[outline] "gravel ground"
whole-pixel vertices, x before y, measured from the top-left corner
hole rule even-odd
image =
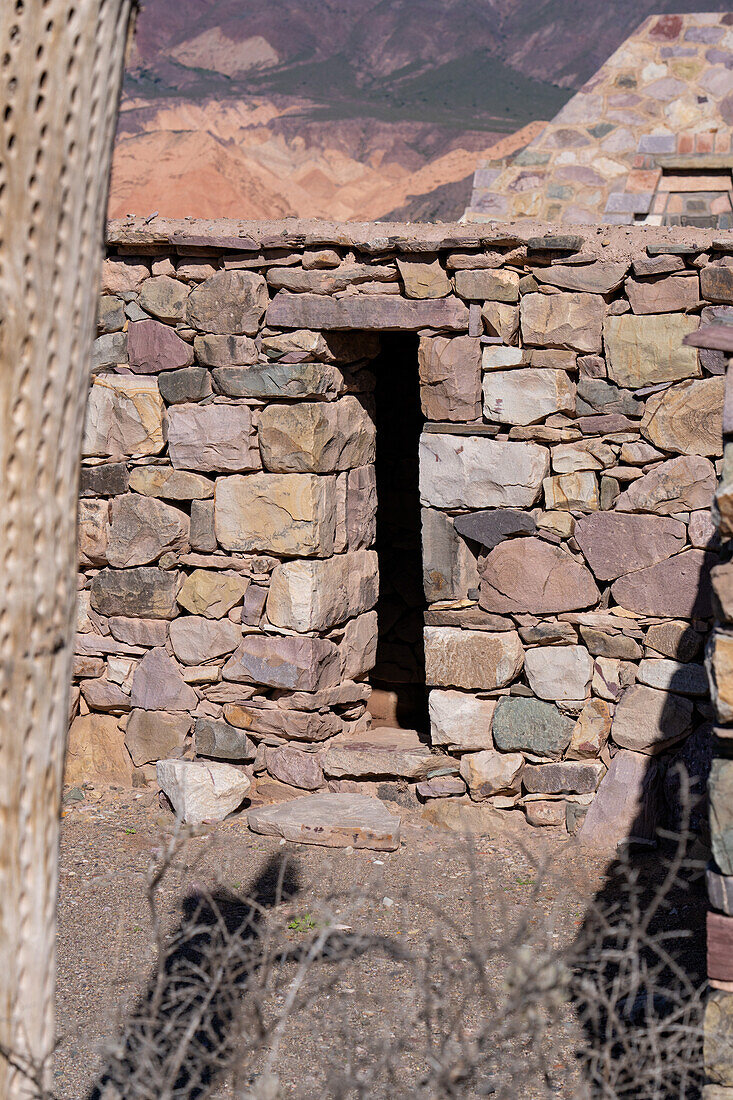
[[[503,936],[520,922],[558,947],[574,940],[595,897],[608,895],[610,866],[607,858],[586,852],[568,837],[518,824],[508,825],[502,835],[477,841],[470,852],[463,841],[423,823],[413,810],[403,811],[403,840],[398,852],[378,853],[291,845],[249,833],[242,817],[192,831],[180,846],[159,892],[160,910],[166,932],[179,927],[189,897],[204,887],[228,895],[260,896],[268,909],[268,926],[294,948],[310,942],[319,929],[325,898],[335,919],[411,949],[449,920],[460,933],[480,914],[486,936]],[[106,1045],[116,1035],[150,979],[156,956],[146,895],[146,880],[151,860],[158,858],[173,830],[171,815],[161,810],[155,794],[144,792],[88,792],[85,801],[67,804],[63,819],[58,948],[58,1046],[54,1084],[59,1100],[91,1100]],[[284,1034],[277,1062],[282,1097],[316,1098],[327,1066],[345,1059],[344,1030],[355,1037],[349,1056],[368,1064],[400,1036],[401,1023],[414,1009],[415,991],[398,961],[384,953],[367,952],[344,967],[309,1011],[299,1014]],[[568,1019],[557,1049],[551,1095],[570,1098],[584,1095],[573,1060],[573,1021]],[[673,912],[692,929],[691,947],[694,966],[702,960],[704,896],[693,890]],[[244,1086],[222,1079],[213,1095],[220,1097],[246,1096]],[[277,898],[277,868],[286,852],[288,898]],[[490,986],[498,992],[505,977],[499,955],[490,966]],[[660,861],[648,856],[638,865],[651,880]],[[356,915],[349,894],[361,887],[366,896]],[[475,1005],[466,1009],[468,1023],[477,1023]],[[411,1095],[409,1085],[383,1095]],[[403,1072],[419,1072],[406,1055]],[[549,873],[538,872],[539,864],[549,864]],[[458,971],[466,957],[455,955]],[[518,1088],[517,1095],[538,1096]]]

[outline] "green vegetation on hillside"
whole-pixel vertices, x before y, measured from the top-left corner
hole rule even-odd
[[[143,72],[128,80],[129,92],[151,97],[184,94],[188,99],[253,95],[279,95],[304,99],[313,105],[307,117],[321,120],[372,117],[385,121],[417,121],[439,125],[453,125],[461,129],[511,131],[537,118],[551,118],[573,94],[568,90],[524,76],[480,50],[452,62],[432,68],[411,65],[360,87],[353,66],[343,54],[324,61],[292,64],[251,74],[246,78],[230,79],[217,73],[180,67],[182,88],[170,75],[165,82]]]

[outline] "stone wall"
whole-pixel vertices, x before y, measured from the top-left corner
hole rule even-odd
[[[721,448],[724,355],[683,345],[683,338],[733,304],[733,242],[702,231],[615,229],[557,238],[535,227],[427,227],[418,237],[389,226],[304,227],[130,222],[112,225],[85,438],[81,489],[80,606],[69,776],[76,780],[101,767],[120,780],[150,781],[156,758],[200,756],[233,762],[256,781],[251,793],[263,799],[397,778],[422,799],[470,799],[524,811],[532,824],[579,826],[590,841],[648,834],[660,816],[668,760],[693,752],[711,718],[701,652],[712,615],[709,573],[718,556],[710,512]],[[370,730],[368,678],[377,642],[373,372],[384,331],[417,331],[424,429],[420,444],[426,664],[432,749],[407,732]]]
[[[705,1018],[705,1062],[709,1083],[703,1091],[705,1100],[733,1100],[733,1071],[731,1067],[731,1033],[733,1026],[733,877],[733,761],[731,753],[733,713],[733,547],[733,371],[730,358],[733,354],[733,325],[705,325],[693,338],[700,347],[720,350],[729,357],[725,386],[723,425],[724,452],[722,473],[716,493],[713,514],[721,539],[721,561],[711,574],[716,622],[707,647],[707,667],[716,720],[710,754],[712,758],[709,777],[710,837],[712,856],[707,872],[707,883],[710,906],[707,922],[707,970],[709,989]]]

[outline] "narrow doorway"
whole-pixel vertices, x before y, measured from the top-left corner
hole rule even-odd
[[[376,436],[377,528],[376,547],[379,559],[378,642],[376,665],[370,678],[374,691],[369,707],[376,724],[429,732],[423,642],[423,628],[425,601],[423,590],[418,445],[424,419],[421,412],[418,367],[418,337],[414,334],[386,333],[381,336],[381,353],[372,365],[376,376]]]

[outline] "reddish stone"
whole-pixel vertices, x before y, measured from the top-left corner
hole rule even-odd
[[[323,295],[303,293],[295,294],[282,290],[277,292],[267,309],[267,324],[272,327],[332,330],[402,330],[417,331],[424,328],[458,331],[468,331],[469,310],[463,302],[454,297],[431,300],[405,300],[397,296],[352,294],[336,299]]]
[[[682,550],[686,541],[686,529],[684,524],[674,519],[648,515],[638,515],[610,512],[600,512],[580,519],[576,522],[575,537],[595,576],[602,580],[613,580],[627,573],[650,566],[666,559]]]
[[[584,435],[597,435],[635,431],[639,431],[639,423],[621,414],[605,414],[582,416],[577,418],[574,424]]]
[[[431,420],[470,421],[481,416],[481,343],[470,336],[460,336],[455,338],[437,337],[425,337],[421,339],[419,351],[419,368],[422,408],[425,415]]]
[[[641,569],[622,577],[613,584],[611,591],[614,601],[626,609],[640,614],[670,618],[706,618],[712,615],[712,592],[709,572],[718,559],[717,555],[696,549],[691,549],[645,569]]]
[[[714,135],[711,133],[701,133],[696,136],[696,152],[699,154],[711,155],[713,153],[714,145]]]
[[[578,835],[581,842],[595,848],[613,848],[630,838],[649,840],[654,838],[661,808],[660,768],[657,762],[643,754],[620,749],[615,755],[584,820]]]
[[[316,757],[311,753],[304,751],[293,746],[286,745],[273,748],[268,747],[265,751],[265,759],[268,772],[279,781],[301,789],[314,790],[324,785],[324,778],[322,769]]]
[[[193,347],[181,339],[171,327],[151,319],[130,323],[128,330],[128,351],[130,369],[137,373],[148,374],[190,366],[194,360]]]
[[[699,297],[699,286],[697,277],[686,275],[671,275],[664,278],[641,282],[630,279],[626,280],[625,289],[633,311],[636,315],[681,312],[696,307]]]
[[[459,776],[440,776],[417,783],[417,792],[419,796],[426,799],[459,796],[466,793],[466,782]]]
[[[662,173],[660,168],[654,169],[635,169],[630,172],[626,182],[625,191],[632,193],[645,193],[656,190],[656,188]],[[638,102],[638,97],[623,97],[624,99],[637,101],[623,104],[620,103],[613,105],[617,107],[624,106],[628,107],[636,106]]]
[[[662,15],[652,26],[649,31],[649,38],[667,41],[671,41],[679,37],[683,26],[683,19],[681,15]]]
[[[607,294],[619,287],[628,269],[628,262],[604,262],[600,261],[589,265],[555,265],[542,269],[538,269],[533,272],[538,281],[568,290],[601,294]],[[589,172],[584,168],[564,169],[567,178],[582,178],[575,174]]]
[[[522,612],[538,614],[575,610],[595,605],[600,596],[590,571],[567,553],[538,538],[531,537],[506,541],[496,546],[480,565],[481,585],[480,605],[486,610],[499,613]]]
[[[156,648],[149,651],[140,662],[134,674],[130,702],[131,707],[145,710],[190,711],[198,705],[198,698],[195,691],[184,681],[178,665],[163,648]]]
[[[534,827],[557,827],[565,824],[566,804],[562,799],[557,801],[539,801],[527,803],[524,808],[527,822]]]
[[[733,918],[719,913],[707,912],[707,972],[710,979],[720,981],[733,982]]]

